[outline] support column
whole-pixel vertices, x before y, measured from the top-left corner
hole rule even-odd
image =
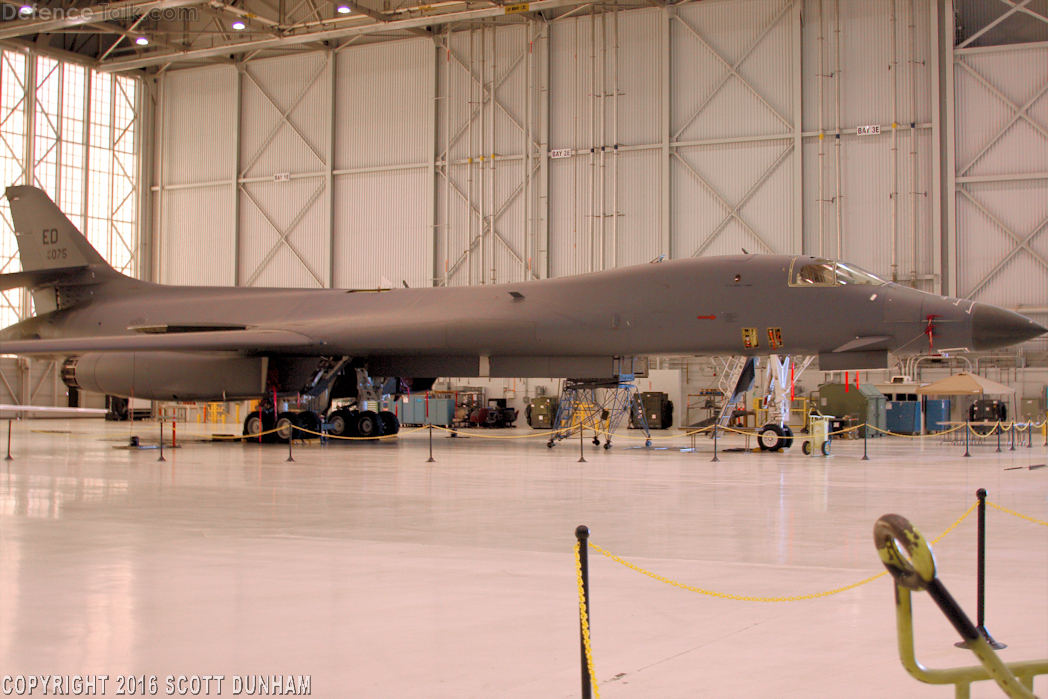
[[[236,71],[234,75],[233,115],[231,120],[235,131],[232,138],[234,151],[232,156],[233,170],[231,200],[234,250],[233,255],[234,268],[233,273],[234,286],[240,286],[242,282],[240,271],[241,234],[239,216],[239,192],[241,136],[242,89],[243,73],[246,69],[246,63],[238,62],[235,67]]]
[[[328,50],[326,54],[328,66],[328,75],[327,86],[329,101],[329,121],[326,139],[327,159],[325,177],[325,183],[328,199],[328,271],[327,288],[335,288],[336,240],[336,227],[334,184],[335,155],[336,111],[336,75],[337,53],[333,50]]]
[[[667,259],[672,259],[670,222],[671,218],[671,153],[670,149],[671,129],[670,65],[671,61],[670,40],[673,15],[670,8],[666,7],[662,11],[661,35],[660,106],[661,159],[660,196],[659,254],[666,255]]]
[[[438,286],[439,271],[441,267],[438,252],[439,227],[437,217],[436,189],[438,185],[436,139],[438,102],[436,92],[440,45],[438,37],[434,36],[430,54],[431,63],[428,67],[427,100],[430,106],[427,117],[425,146],[429,159],[427,174],[428,184],[426,193],[427,209],[429,213],[430,247],[428,256],[431,262],[430,286]],[[444,161],[447,162],[447,154]]]
[[[942,58],[945,75],[945,89],[943,126],[944,130],[946,199],[945,206],[946,226],[942,233],[942,242],[944,253],[943,286],[945,295],[956,297],[959,292],[957,275],[958,265],[957,252],[959,244],[956,210],[957,181],[955,147],[955,55],[954,38],[956,34],[954,6],[954,0],[944,0],[943,15]]]
[[[803,144],[802,93],[803,64],[802,53],[802,18],[803,0],[794,0],[792,11],[793,57],[792,75],[793,83],[792,89],[793,95],[793,167],[794,171],[793,214],[790,250],[784,252],[804,254],[803,226],[804,220],[803,208],[804,196]]]
[[[550,272],[549,195],[549,159],[550,121],[550,91],[552,54],[550,25],[547,21],[536,40],[545,45],[538,55],[543,59],[539,62],[537,98],[539,129],[539,180],[537,188],[538,198],[537,204],[538,214],[536,237],[536,262],[534,266],[537,278],[549,278]]]

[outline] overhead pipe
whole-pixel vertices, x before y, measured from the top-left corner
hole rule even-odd
[[[451,173],[450,132],[451,114],[450,110],[452,93],[451,68],[451,32],[449,24],[446,35],[445,124],[445,193],[444,257],[444,287],[449,286],[450,243],[451,233]]]
[[[896,0],[889,0],[890,40],[890,61],[892,101],[892,168],[891,203],[892,226],[891,241],[891,278],[893,282],[898,282],[898,235],[899,231],[898,210],[899,198],[898,173],[898,80]]]
[[[835,0],[835,127],[836,193],[835,198],[836,210],[837,258],[842,260],[844,256],[843,247],[842,205],[841,196],[842,191],[841,180],[841,81],[841,34],[840,11],[840,0]]]
[[[491,147],[489,152],[490,160],[490,207],[491,211],[489,225],[490,258],[491,264],[491,284],[497,284],[497,251],[495,231],[495,218],[498,205],[496,190],[496,166],[495,162],[496,148],[496,118],[497,114],[495,93],[497,82],[497,52],[496,48],[497,26],[492,25],[492,36],[491,40],[492,50],[492,60],[490,88],[490,108],[491,134],[490,143]]]
[[[588,227],[589,249],[589,271],[595,271],[594,257],[598,248],[595,239],[595,191],[596,187],[595,178],[595,145],[596,73],[596,40],[595,29],[596,22],[595,13],[590,13],[590,24],[591,34],[590,38],[591,50],[589,116],[589,216]]]
[[[487,73],[486,48],[486,27],[482,26],[480,37],[480,123],[481,137],[479,171],[480,179],[480,210],[480,240],[481,262],[479,272],[481,286],[486,283],[486,276],[487,258],[489,237],[485,228],[486,224],[486,181],[485,156],[487,152],[486,103],[485,88]]]
[[[612,123],[613,161],[614,166],[612,204],[612,268],[617,267],[618,235],[617,227],[618,219],[618,183],[619,165],[618,160],[619,152],[618,129],[619,115],[618,111],[619,93],[619,72],[618,68],[619,54],[619,18],[620,8],[617,0],[616,0],[613,12],[613,31],[614,35],[613,56],[613,87],[614,91],[612,105],[613,114]]]
[[[824,99],[826,74],[825,69],[824,4],[824,0],[819,0],[818,5],[819,10],[818,65],[818,126],[819,130],[818,143],[818,246],[818,253],[820,257],[825,257],[825,233],[824,229],[825,203],[824,171],[825,137],[824,121],[825,117],[825,103]]]
[[[916,126],[918,121],[916,108],[917,100],[917,70],[915,28],[916,21],[914,0],[910,0],[909,4],[910,18],[909,30],[910,60],[910,94],[911,190],[912,201],[911,220],[911,232],[913,248],[913,254],[911,278],[913,288],[917,288],[918,282],[919,243],[918,238],[918,215],[919,189],[917,179],[918,175],[917,132]]]
[[[469,54],[469,101],[467,112],[469,121],[468,136],[469,145],[467,159],[467,246],[466,250],[467,262],[467,286],[473,286],[473,265],[472,254],[474,238],[473,233],[473,170],[474,136],[473,132],[474,114],[475,65],[474,58],[474,29],[471,25],[469,32],[470,49]]]
[[[532,81],[532,52],[533,48],[535,21],[528,21],[527,26],[525,66],[525,129],[523,134],[524,138],[524,169],[523,218],[522,217],[523,236],[522,280],[530,280],[531,252],[530,244],[531,234],[530,223],[531,203],[532,157],[533,153],[532,142],[532,116],[531,93],[533,88]],[[527,383],[524,395],[528,395]]]
[[[607,258],[605,247],[607,239],[605,232],[605,223],[608,218],[604,203],[608,196],[607,185],[608,181],[606,169],[605,154],[607,150],[608,138],[607,100],[608,94],[608,14],[603,6],[601,12],[601,258],[598,262],[597,269],[604,269]]]

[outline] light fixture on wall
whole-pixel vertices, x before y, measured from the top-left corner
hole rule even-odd
[[[234,30],[241,31],[246,28],[246,24],[240,20],[236,20],[231,25]]]
[[[144,36],[140,36],[135,39],[135,43],[140,46],[144,46],[149,44],[149,39]]]
[[[18,11],[19,16],[26,17],[33,14],[35,11],[33,6],[27,4],[20,7]]]
[[[352,13],[352,9],[349,5],[345,4],[341,4],[337,6],[337,12],[344,15]]]

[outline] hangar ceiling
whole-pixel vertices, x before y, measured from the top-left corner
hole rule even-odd
[[[583,0],[541,0],[514,4],[505,0],[439,0],[427,4],[419,0],[159,0],[127,0],[111,3],[84,0],[1,2],[0,47],[26,49],[110,71],[152,70],[234,61],[342,45],[423,35],[480,24],[512,23],[535,19],[546,20],[604,9],[688,4],[694,0],[623,0],[612,3],[596,3]],[[1048,0],[958,0],[955,6],[958,29],[957,45],[973,47],[1048,41]]]

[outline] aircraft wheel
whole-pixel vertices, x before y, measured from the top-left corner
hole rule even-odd
[[[279,414],[274,425],[277,431],[273,433],[274,441],[281,443],[286,443],[295,436],[295,428],[298,424],[297,415],[291,412],[285,412]]]
[[[784,443],[782,448],[789,450],[793,445],[793,434],[792,429],[788,426],[783,426],[783,430],[785,437]]]
[[[804,455],[809,456],[812,454],[812,443],[806,439],[802,444],[802,451]]]
[[[304,411],[298,414],[298,423],[305,431],[298,432],[296,436],[303,439],[317,439],[321,430],[321,422],[319,417],[316,412],[310,411]]]
[[[349,412],[345,410],[339,409],[329,415],[327,421],[331,426],[329,430],[330,435],[336,437],[348,437],[353,436],[353,421]]]
[[[258,411],[254,411],[245,419],[244,426],[244,435],[249,437],[253,436],[257,438],[259,434],[267,432],[273,428],[274,424],[273,416],[272,412],[264,411],[260,415]],[[266,442],[273,442],[273,433],[269,434],[262,434],[261,441]]]
[[[780,451],[783,447],[785,442],[783,429],[778,424],[769,423],[762,428],[758,435],[758,443],[762,451]]]
[[[823,456],[829,456],[831,451],[831,442],[828,440],[822,443],[821,451]]]
[[[383,428],[382,433],[388,435],[394,435],[398,433],[400,428],[400,423],[395,414],[390,411],[382,411],[378,413]]]
[[[383,435],[383,424],[378,414],[373,411],[366,410],[360,412],[357,417],[356,426],[356,430],[360,437],[365,438],[374,438]]]

